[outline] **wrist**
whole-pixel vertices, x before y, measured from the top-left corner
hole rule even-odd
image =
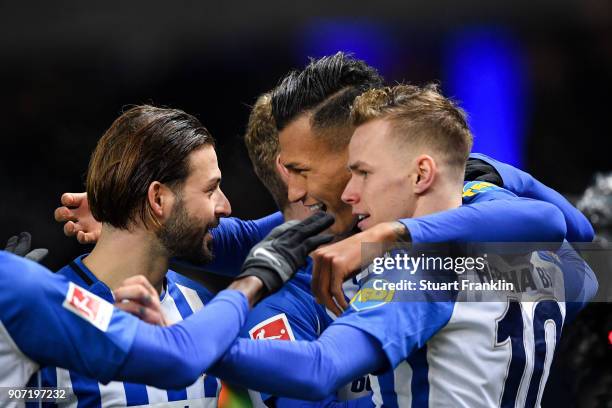
[[[255,276],[245,276],[237,279],[233,281],[233,283],[229,285],[228,289],[236,290],[242,292],[246,297],[251,307],[261,299],[267,289],[265,288],[264,284],[261,279]]]
[[[411,242],[411,238],[410,233],[408,229],[405,225],[398,221],[394,221],[390,222],[386,222],[379,224],[373,229],[374,237],[374,242],[389,243],[404,243]]]

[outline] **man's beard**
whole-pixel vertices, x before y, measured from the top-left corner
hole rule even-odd
[[[212,248],[210,247],[211,241],[205,239],[210,227],[215,226],[201,225],[198,219],[189,216],[181,197],[179,196],[174,209],[169,218],[156,233],[162,244],[168,251],[171,257],[179,257],[193,263],[203,264],[212,261],[213,257]]]

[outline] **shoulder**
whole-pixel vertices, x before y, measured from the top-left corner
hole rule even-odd
[[[497,199],[504,199],[517,197],[515,194],[503,188],[487,182],[477,181],[472,181],[464,184],[462,195],[463,203],[467,204],[479,201],[485,201]]]
[[[97,280],[97,279],[90,270],[83,264],[82,259],[89,254],[84,254],[79,256],[66,265],[56,272],[56,274],[63,276],[72,281],[82,286],[88,287],[94,284]]]
[[[2,291],[0,297],[8,301],[13,298],[17,303],[24,304],[40,303],[46,301],[45,292],[64,292],[67,287],[67,282],[65,278],[54,274],[44,267],[34,262],[0,250],[0,284],[5,288],[11,289]]]

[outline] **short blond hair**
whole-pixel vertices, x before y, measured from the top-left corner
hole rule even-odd
[[[383,119],[390,122],[399,141],[412,145],[419,144],[429,147],[442,154],[447,163],[461,172],[462,178],[466,162],[472,147],[473,137],[468,126],[465,112],[453,101],[445,97],[440,93],[437,85],[431,84],[422,87],[401,84],[396,86],[369,90],[357,97],[352,107],[351,114],[352,123],[356,127],[375,119]]]

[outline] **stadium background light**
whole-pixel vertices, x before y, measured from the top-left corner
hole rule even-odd
[[[313,19],[299,31],[296,50],[296,57],[298,65],[303,65],[309,57],[318,58],[341,51],[352,53],[358,58],[377,68],[383,76],[387,76],[392,69],[394,52],[397,52],[393,36],[389,29],[383,24],[368,20],[356,19]]]
[[[520,44],[511,33],[500,28],[470,27],[450,32],[443,50],[443,62],[442,67],[444,71],[443,88],[444,93],[458,100],[469,115],[470,127],[475,137],[473,151],[484,153],[503,161],[520,167],[524,166],[524,155],[525,129],[528,98],[527,69],[524,56]]]

